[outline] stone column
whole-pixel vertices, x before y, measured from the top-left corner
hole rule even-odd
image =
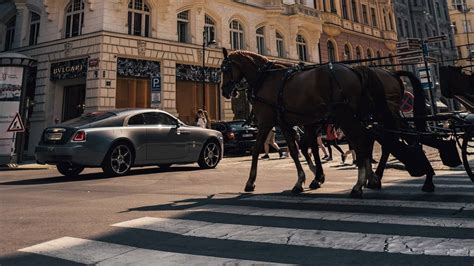
[[[28,28],[29,16],[29,10],[26,5],[25,1],[15,1],[15,5],[17,10],[15,28],[15,34],[14,39],[13,48],[23,47],[28,45],[29,27]]]

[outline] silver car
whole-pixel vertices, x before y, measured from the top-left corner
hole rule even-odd
[[[142,166],[157,165],[162,168],[168,168],[173,164],[198,163],[201,168],[213,168],[217,166],[223,155],[223,138],[221,133],[214,130],[186,125],[177,118],[166,112],[154,109],[120,109],[116,110],[90,113],[53,127],[46,128],[35,151],[36,161],[41,164],[55,164],[60,173],[66,176],[74,176],[80,174],[85,167],[101,167],[106,174],[113,175],[126,175],[130,170],[132,166]]]

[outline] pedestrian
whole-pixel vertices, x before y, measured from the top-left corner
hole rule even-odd
[[[211,128],[211,120],[210,120],[208,112],[205,110],[203,110],[203,114],[206,121],[206,128]]]
[[[206,128],[207,122],[206,118],[202,109],[198,109],[198,110],[195,116],[195,126],[201,127],[202,128]]]
[[[351,155],[353,160],[352,163],[353,165],[356,164],[356,154],[350,142],[348,140],[348,150],[341,155],[342,163],[343,164],[345,164],[346,159],[349,154]],[[340,140],[345,136],[343,131],[340,129],[339,129],[335,132],[337,132],[337,139]]]
[[[319,149],[321,149],[324,155],[325,156],[321,158],[324,160],[327,159],[329,157],[325,147],[323,143],[322,137],[321,130],[318,130],[317,137],[317,142]],[[319,152],[319,150],[317,151],[312,151],[315,152]]]
[[[337,143],[337,137],[335,128],[333,124],[327,124],[326,127],[326,133],[325,146],[327,147],[329,155],[326,160],[328,161],[332,161],[333,159],[332,154],[332,150],[331,146],[333,146],[336,150],[340,152],[341,155],[345,154],[344,153]]]
[[[266,140],[264,144],[264,149],[265,155],[260,158],[263,159],[267,159],[271,158],[269,156],[270,145],[271,146],[278,151],[279,155],[280,158],[284,158],[284,155],[281,149],[278,145],[275,140],[275,136],[276,130],[274,126],[269,132],[267,136]]]

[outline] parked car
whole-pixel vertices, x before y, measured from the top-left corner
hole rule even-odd
[[[211,128],[221,132],[223,136],[224,140],[224,149],[227,154],[232,152],[239,153],[243,153],[251,150],[254,146],[256,141],[257,133],[257,129],[253,127],[248,125],[244,126],[245,120],[236,120],[232,121],[224,121],[214,122],[211,124]]]
[[[60,173],[66,176],[74,176],[80,174],[85,167],[101,167],[106,174],[115,175],[125,175],[135,166],[157,165],[162,168],[167,168],[174,164],[192,163],[197,162],[201,168],[213,168],[217,166],[223,155],[223,138],[221,132],[187,125],[167,112],[154,109],[119,109],[109,111],[89,113],[78,118],[45,129],[35,152],[37,162],[41,164],[55,164]]]

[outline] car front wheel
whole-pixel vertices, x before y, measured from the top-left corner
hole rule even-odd
[[[79,165],[68,163],[61,163],[56,166],[58,171],[63,175],[69,177],[74,177],[79,175],[84,169],[84,167]]]
[[[105,157],[102,167],[103,171],[108,175],[118,176],[122,176],[128,174],[130,170],[132,165],[133,157],[132,151],[129,145],[124,143],[118,143],[111,147],[111,148]]]
[[[198,161],[199,166],[204,169],[206,169],[215,168],[218,164],[221,158],[221,150],[219,144],[213,141],[210,141],[205,144]]]

